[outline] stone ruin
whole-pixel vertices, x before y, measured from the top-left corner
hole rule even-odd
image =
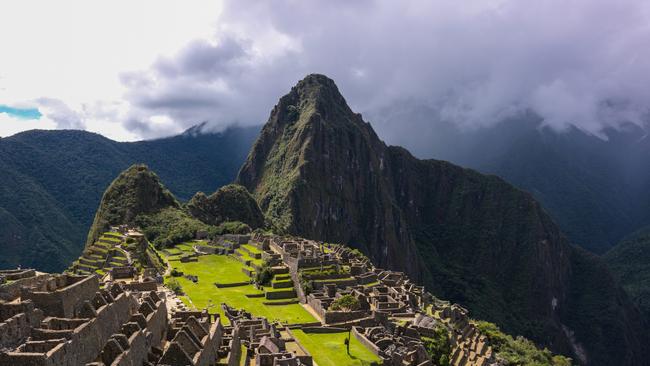
[[[51,275],[41,275],[32,270],[1,271],[22,285],[18,291],[12,283],[0,284],[0,364],[20,366],[133,366],[178,365],[207,366],[216,365],[222,354],[230,354],[232,349],[239,349],[239,345],[233,338],[232,329],[226,330],[222,325],[219,317],[203,312],[175,310],[169,315],[164,293],[156,291],[155,281],[125,283],[109,281],[100,284],[97,276]],[[232,365],[239,364],[239,352],[235,350]]]
[[[421,336],[431,336],[434,325],[444,326],[450,335],[451,350],[450,359],[453,366],[482,366],[495,364],[493,352],[486,339],[469,320],[466,310],[457,305],[438,301],[421,286],[416,285],[402,272],[389,271],[374,267],[370,260],[357,251],[344,246],[296,238],[253,234],[252,244],[263,250],[262,258],[272,261],[272,266],[285,266],[293,281],[295,290],[301,302],[306,303],[320,318],[324,326],[353,327],[359,339],[384,360],[384,365],[427,365],[431,364],[420,340]],[[359,301],[360,309],[353,311],[334,311],[329,307],[336,299],[349,294]],[[304,292],[301,283],[310,283],[311,293]],[[340,271],[326,271],[333,268],[348,268],[350,272]],[[432,309],[436,317],[425,315],[427,309]]]
[[[180,365],[205,366],[214,365],[217,358],[219,349],[222,344],[222,340],[224,331],[218,316],[214,317],[205,311],[200,312],[194,311],[185,311],[173,314],[169,329],[167,336],[168,342],[167,346],[158,362],[158,365],[167,365],[171,366]]]
[[[419,333],[416,329],[409,327],[402,326],[389,322],[369,327],[353,327],[353,335],[382,359],[385,366],[400,366],[404,365],[421,366],[428,366],[433,365],[425,349]]]
[[[264,317],[252,317],[247,311],[234,309],[223,303],[222,307],[232,326],[231,333],[238,338],[238,343],[245,348],[245,353],[239,356],[243,365],[269,366],[292,366],[313,365],[312,357],[309,353],[292,335],[287,327],[281,333],[279,324],[272,324]]]
[[[40,366],[101,364],[114,365],[144,364],[151,348],[159,345],[167,327],[167,309],[162,299],[155,293],[128,293],[118,283],[100,288],[97,276],[75,276],[64,274],[56,275],[34,276],[33,281],[22,286],[19,294],[14,293],[12,300],[0,302],[0,328],[6,328],[1,341],[0,364]],[[6,288],[0,286],[0,293],[9,296]]]

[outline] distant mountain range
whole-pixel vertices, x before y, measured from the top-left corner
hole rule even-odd
[[[119,173],[134,163],[144,163],[156,170],[167,183],[170,190],[181,200],[188,200],[198,191],[212,192],[233,180],[260,128],[231,128],[221,133],[202,133],[200,124],[178,136],[156,140],[136,142],[116,142],[96,134],[80,131],[31,131],[0,139],[0,254],[0,269],[19,265],[50,271],[62,271],[77,257],[85,244],[87,233],[104,190]]]

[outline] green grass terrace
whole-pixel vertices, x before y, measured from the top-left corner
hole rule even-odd
[[[208,312],[223,314],[221,303],[225,302],[230,306],[247,310],[256,316],[266,317],[270,321],[279,321],[285,324],[293,324],[312,323],[317,321],[310,313],[299,304],[285,304],[281,301],[267,300],[263,291],[256,289],[254,285],[250,284],[250,277],[243,272],[244,264],[230,256],[220,255],[207,255],[199,256],[197,262],[181,263],[179,258],[186,253],[190,253],[191,245],[187,244],[182,244],[174,248],[166,249],[160,252],[171,266],[186,275],[198,276],[197,284],[183,277],[176,277],[188,298],[180,297],[187,305],[199,309],[208,308]],[[217,287],[214,283],[225,284],[238,284],[231,287]],[[223,318],[226,324],[227,319]],[[173,250],[178,250],[180,254]]]
[[[379,365],[381,360],[353,336],[350,336],[350,354],[348,354],[344,341],[348,336],[348,332],[334,333],[308,333],[298,329],[292,330],[292,332],[295,337],[309,352],[318,366],[364,366]]]

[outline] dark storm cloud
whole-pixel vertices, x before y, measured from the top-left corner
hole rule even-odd
[[[218,129],[230,123],[262,124],[271,107],[298,79],[311,72],[325,73],[335,80],[354,109],[366,113],[381,132],[391,133],[396,123],[404,126],[401,133],[409,133],[409,115],[449,122],[464,129],[489,125],[531,109],[544,118],[544,123],[560,128],[572,123],[597,135],[605,126],[615,126],[627,120],[642,125],[650,104],[650,93],[647,87],[650,77],[650,25],[649,7],[645,1],[553,0],[530,2],[503,0],[499,1],[420,1],[308,2],[286,1],[262,2],[236,1],[227,3],[213,41],[195,41],[171,58],[159,59],[147,72],[124,75],[123,82],[129,89],[127,96],[139,120],[164,113],[184,128],[201,120]],[[405,106],[413,106],[413,113],[404,112]],[[397,115],[407,119],[398,121],[389,117]],[[422,117],[422,110],[432,111]],[[396,107],[400,113],[389,113]]]

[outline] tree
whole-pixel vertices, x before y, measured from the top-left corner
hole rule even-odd
[[[360,303],[358,299],[353,296],[348,294],[349,295],[344,295],[332,302],[330,308],[333,310],[354,311],[360,309]]]

